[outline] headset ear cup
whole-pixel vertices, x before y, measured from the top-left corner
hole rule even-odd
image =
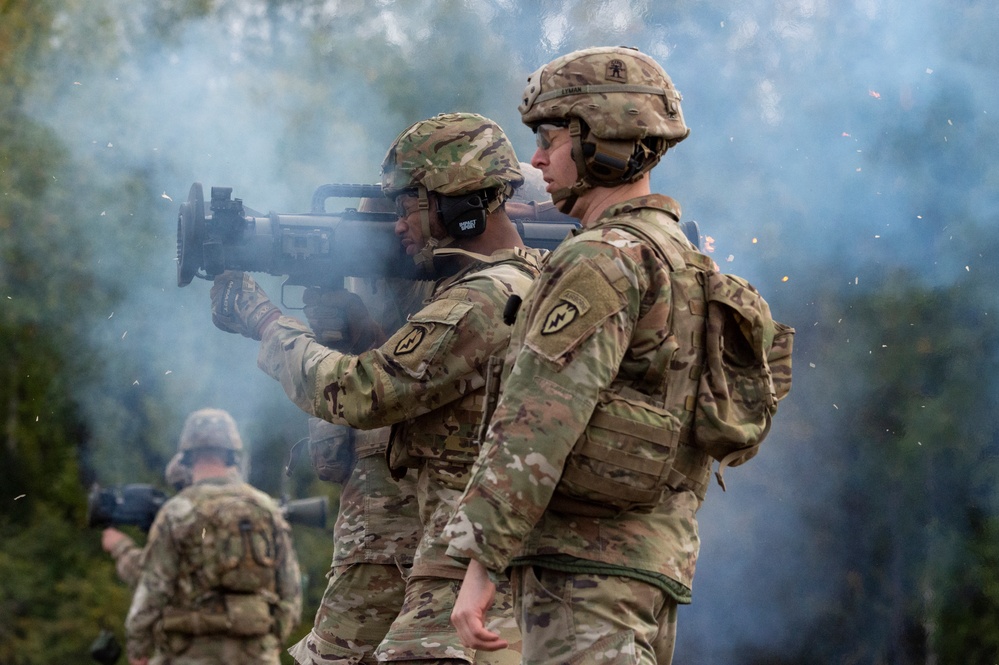
[[[449,235],[454,238],[466,238],[480,235],[485,231],[488,212],[486,199],[480,192],[457,196],[439,196],[438,207],[442,224]]]

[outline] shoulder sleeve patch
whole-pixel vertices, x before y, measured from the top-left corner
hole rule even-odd
[[[382,348],[395,362],[414,378],[422,378],[430,367],[434,365],[446,353],[455,330],[464,317],[473,307],[471,302],[447,299],[431,302],[420,311],[410,316],[407,323],[388,340]]]
[[[531,323],[525,339],[525,344],[548,360],[556,362],[584,341],[609,317],[624,308],[625,302],[623,297],[608,280],[607,276],[589,258],[584,258],[566,272],[544,297],[534,310],[534,319]]]

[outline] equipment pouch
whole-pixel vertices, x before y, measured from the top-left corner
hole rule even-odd
[[[271,633],[274,627],[274,620],[271,614],[270,604],[261,594],[225,594],[226,613],[230,625],[229,634],[245,637],[262,636]]]
[[[229,618],[224,614],[203,610],[186,610],[167,608],[163,612],[162,625],[163,633],[195,636],[227,633],[230,628]]]
[[[603,391],[584,433],[576,443],[566,463],[549,507],[557,512],[594,517],[610,517],[626,511],[650,512],[663,500],[677,448],[680,434],[680,421],[665,409],[649,403],[647,397],[634,390],[624,389]]]
[[[352,429],[346,426],[334,424],[318,418],[309,418],[309,451],[313,467],[318,477],[322,480],[341,485],[349,478],[356,462]]]
[[[723,473],[726,466],[736,466],[753,458],[769,431],[778,400],[784,397],[790,388],[791,352],[794,330],[773,320],[767,303],[747,281],[733,275],[710,271],[703,273],[707,316],[707,325],[704,342],[705,366],[698,383],[693,423],[694,446],[721,462],[717,474],[720,485],[724,488]],[[776,381],[771,365],[772,360],[779,369]]]

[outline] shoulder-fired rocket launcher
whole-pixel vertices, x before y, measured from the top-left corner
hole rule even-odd
[[[420,272],[412,258],[407,256],[394,231],[397,215],[393,212],[368,212],[353,208],[327,213],[325,206],[328,198],[385,200],[378,185],[348,184],[330,184],[319,187],[313,195],[311,212],[305,213],[260,213],[245,206],[240,198],[232,199],[230,187],[212,187],[207,210],[200,183],[193,183],[187,201],[181,205],[178,220],[178,286],[187,286],[194,277],[211,278],[227,270],[258,272],[287,277],[286,284],[308,287],[339,288],[344,277],[424,279],[434,277]],[[508,209],[532,211],[537,219],[512,218],[526,244],[533,247],[553,249],[578,223],[572,218],[546,206],[522,205]]]

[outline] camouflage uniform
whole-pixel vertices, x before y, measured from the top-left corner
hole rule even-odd
[[[366,430],[394,423],[392,456],[398,466],[409,465],[419,467],[418,496],[423,533],[415,558],[402,613],[380,650],[379,659],[393,661],[434,657],[443,649],[442,656],[472,662],[474,654],[463,648],[448,623],[449,609],[465,567],[443,556],[445,546],[440,533],[452,505],[459,495],[478,451],[474,436],[483,397],[485,363],[488,357],[505,349],[509,327],[502,322],[503,310],[510,295],[524,294],[536,273],[540,258],[535,250],[508,250],[493,264],[476,263],[439,284],[427,305],[381,347],[352,357],[329,349],[315,341],[308,327],[287,316],[272,324],[263,342],[257,364],[283,385],[290,398],[303,409],[328,421]],[[508,600],[497,607],[496,614],[508,630],[514,628]],[[426,598],[433,586],[435,611],[426,613]]]
[[[475,558],[495,572],[515,565],[516,583],[526,576],[534,585],[547,568],[586,575],[612,574],[640,580],[639,588],[654,584],[676,601],[687,604],[699,545],[695,514],[701,503],[693,491],[673,493],[651,513],[628,512],[615,519],[591,518],[546,510],[568,454],[585,429],[603,388],[641,385],[650,367],[662,365],[670,308],[669,273],[646,242],[608,224],[618,214],[676,229],[670,235],[689,247],[673,216],[679,217],[679,206],[669,198],[654,195],[612,208],[596,226],[576,235],[554,251],[515,323],[502,381],[502,391],[474,477],[446,533],[450,540],[447,554],[464,559]],[[535,614],[521,619],[530,626],[547,623]],[[595,582],[597,591],[610,591],[608,582]],[[596,641],[605,636],[595,629],[588,634]],[[573,302],[577,315],[561,304]],[[583,580],[574,582],[582,588],[594,585]],[[653,643],[656,633],[653,629],[646,640]],[[671,603],[659,601],[668,613]],[[656,612],[649,612],[654,627]]]
[[[326,590],[316,614],[312,630],[288,651],[302,665],[376,663],[375,649],[385,636],[403,603],[406,585],[405,577],[412,565],[414,552],[422,532],[417,507],[414,471],[394,480],[386,460],[389,428],[360,431],[312,417],[310,421],[310,445],[324,438],[330,443],[320,449],[333,451],[332,475],[322,478],[342,485],[337,519],[334,528],[334,552]],[[386,307],[378,318],[383,328],[396,329],[405,319],[404,311],[411,295],[419,290],[429,295],[427,282],[398,284],[381,281],[376,285],[378,294],[392,294],[391,302],[399,308]],[[354,283],[351,289],[367,300],[372,286],[366,283]]]
[[[523,296],[539,269],[541,252],[513,247],[495,251],[488,258],[465,253],[466,266],[437,283],[430,298],[389,340],[376,349],[350,356],[323,347],[305,325],[285,316],[262,326],[272,314],[251,295],[238,322],[214,320],[221,328],[252,336],[266,330],[257,364],[282,384],[290,398],[307,412],[331,422],[366,430],[392,425],[389,462],[393,470],[418,469],[417,499],[423,531],[407,581],[402,609],[376,653],[379,661],[515,663],[521,659],[515,650],[479,655],[462,646],[448,620],[465,567],[445,556],[441,530],[479,452],[475,436],[483,404],[486,363],[491,354],[501,353],[508,343],[509,327],[503,323],[503,311],[511,295]],[[484,223],[522,180],[512,147],[496,123],[472,114],[447,114],[414,124],[395,140],[383,165],[382,188],[390,199],[408,192],[418,196],[425,247],[414,257],[420,266],[433,265],[440,247],[485,231]],[[454,227],[441,215],[447,238],[433,238],[429,213],[430,193],[470,205],[482,216],[470,228],[463,224],[472,218],[458,218]],[[508,589],[503,588],[490,619],[509,636],[512,646],[519,642]],[[233,287],[216,281],[217,293],[221,297]]]
[[[126,622],[129,659],[153,655],[153,665],[207,665],[235,663],[275,665],[279,662],[279,648],[297,623],[301,605],[300,573],[291,540],[290,528],[271,498],[242,481],[237,470],[233,469],[226,477],[206,479],[187,488],[164,504],[157,516],[150,533],[141,575]],[[198,518],[197,506],[203,502],[222,495],[237,497],[272,511],[274,575],[273,591],[261,591],[271,608],[273,628],[265,634],[239,637],[238,618],[229,630],[207,629],[203,635],[197,628],[170,630],[170,622],[182,614],[199,613],[204,624],[207,616],[226,617],[225,605],[232,598],[217,588],[204,588],[203,562],[215,555],[205,551],[201,542],[204,527]],[[192,627],[195,620],[186,622]]]
[[[192,474],[204,469],[203,477],[163,504],[155,518],[143,556],[142,571],[126,621],[129,660],[151,659],[151,665],[218,665],[236,663],[256,665],[278,665],[280,647],[298,622],[301,606],[301,580],[289,526],[275,502],[268,496],[242,481],[238,466],[244,448],[234,421],[228,413],[217,409],[203,409],[189,414],[181,434],[179,448],[186,466],[193,459]],[[224,460],[225,472],[215,470],[219,460]]]
[[[680,206],[667,196],[649,195],[613,205],[554,250],[519,313],[505,360],[499,400],[470,483],[444,532],[449,541],[447,554],[463,561],[474,558],[495,575],[512,567],[515,607],[523,635],[524,664],[671,662],[677,603],[688,603],[699,543],[696,518],[701,499],[691,490],[669,491],[651,512],[628,511],[609,518],[563,513],[549,506],[569,455],[584,433],[602,395],[636,392],[652,395],[661,384],[664,368],[683,361],[670,334],[672,295],[669,269],[644,237],[613,226],[617,219],[642,227],[657,226],[682,252],[693,249],[679,228]],[[562,122],[568,128],[578,176],[573,186],[553,191],[553,200],[567,213],[592,186],[610,188],[639,179],[658,162],[662,152],[688,134],[679,111],[679,97],[662,68],[648,57],[624,48],[583,50],[558,59],[530,76],[520,109],[524,122],[540,133],[542,123]],[[669,395],[665,409],[684,419],[685,395]]]
[[[405,590],[405,574],[411,566],[414,552],[421,533],[413,478],[402,477],[399,481],[392,479],[385,456],[388,440],[388,428],[366,431],[356,431],[324,421],[312,420],[310,430],[339,429],[345,445],[356,448],[356,458],[341,489],[337,519],[334,528],[334,551],[326,589],[316,614],[312,630],[288,651],[301,665],[337,663],[377,663],[373,651],[384,637],[402,604]]]

